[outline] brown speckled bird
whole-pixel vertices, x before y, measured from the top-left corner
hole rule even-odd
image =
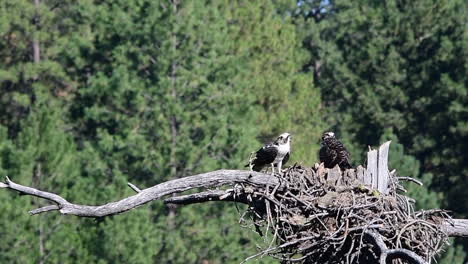
[[[334,132],[325,132],[322,137],[321,147],[319,151],[319,156],[320,162],[323,162],[326,168],[332,168],[338,165],[342,169],[348,169],[353,167],[350,164],[350,153],[346,149],[342,143],[336,138]]]

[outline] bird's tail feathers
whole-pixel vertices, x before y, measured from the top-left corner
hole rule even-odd
[[[264,167],[265,166],[258,165],[254,165],[252,168],[253,172],[254,171],[260,172]]]

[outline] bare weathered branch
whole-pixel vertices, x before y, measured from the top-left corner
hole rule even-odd
[[[468,237],[468,219],[453,219],[450,221],[444,221],[442,225],[441,224],[442,231],[446,233],[448,236],[453,237]]]
[[[421,186],[423,186],[423,183],[420,181],[416,179],[409,177],[395,177],[399,180],[410,181],[415,183]]]
[[[0,182],[0,188],[8,188],[25,194],[47,199],[57,204],[51,205],[29,211],[33,215],[51,211],[58,210],[63,214],[68,214],[87,217],[101,217],[121,213],[162,197],[174,193],[182,192],[190,189],[202,187],[210,187],[243,182],[261,186],[271,185],[272,186],[278,184],[278,179],[269,175],[257,172],[234,170],[219,170],[178,179],[159,184],[148,189],[142,190],[135,186],[135,191],[139,190],[138,194],[123,199],[119,201],[98,206],[80,205],[71,203],[58,195],[18,184],[13,182],[7,176],[5,183]],[[209,191],[169,198],[164,201],[165,203],[182,204],[187,204],[200,203],[210,201],[228,201],[233,202],[248,203],[246,194],[238,195],[221,190],[212,190]],[[464,219],[452,219],[441,224],[441,228],[448,236],[455,237],[468,237],[468,220]]]
[[[223,190],[209,190],[209,191],[179,196],[168,198],[164,200],[164,203],[169,204],[177,204],[186,205],[190,204],[207,202],[212,201],[219,201],[238,202],[248,204],[248,200],[246,194],[241,194],[237,195],[232,192]]]
[[[0,187],[12,189],[21,193],[38,197],[49,200],[55,203],[60,213],[86,217],[102,217],[121,213],[137,207],[170,194],[177,193],[200,187],[206,188],[230,184],[241,183],[247,183],[251,185],[261,186],[270,185],[277,185],[279,182],[277,178],[263,173],[241,170],[219,170],[173,180],[165,182],[143,190],[136,194],[115,202],[97,206],[73,204],[56,194],[21,185],[13,182],[7,176],[5,183],[0,184]],[[50,207],[40,208],[30,212],[34,214],[57,209]]]
[[[46,206],[29,211],[30,214],[32,215],[39,214],[45,212],[57,210],[58,210],[61,208],[57,205],[48,205],[50,206]]]
[[[8,178],[10,177],[6,177],[6,182],[3,184],[6,184],[9,189],[15,190],[21,193],[38,197],[49,200],[58,204],[64,204],[68,203],[65,199],[58,195],[51,193],[38,190],[34,188],[29,187],[14,183]]]
[[[390,261],[396,259],[402,259],[408,261],[409,263],[420,264],[427,264],[427,262],[423,260],[420,256],[413,252],[407,249],[403,249],[399,248],[401,249],[388,249],[386,253],[386,260]]]
[[[210,187],[238,183],[248,183],[261,186],[272,185],[278,184],[278,179],[269,175],[257,172],[234,170],[220,170],[178,179],[159,184],[148,189],[142,190],[136,187],[135,191],[140,190],[137,194],[123,199],[117,202],[113,202],[98,206],[80,205],[71,203],[58,195],[15,183],[7,177],[5,183],[0,182],[0,188],[7,188],[18,191],[23,194],[31,195],[49,200],[57,204],[36,209],[29,211],[32,215],[55,210],[59,210],[63,214],[68,214],[87,217],[101,217],[121,213],[137,207],[167,195],[201,187]],[[210,191],[174,197],[165,200],[164,203],[183,204],[187,204],[200,203],[210,201],[228,201],[233,202],[248,203],[246,194],[238,195],[221,190],[212,190]],[[464,219],[453,219],[440,224],[441,228],[448,236],[455,237],[468,237],[468,220]]]

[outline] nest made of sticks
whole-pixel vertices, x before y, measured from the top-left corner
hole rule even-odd
[[[248,185],[236,186],[238,195],[248,195],[250,204],[246,212],[242,214],[241,220],[252,227],[264,237],[265,244],[259,253],[247,259],[269,255],[286,263],[298,262],[303,263],[374,263],[378,258],[378,249],[366,238],[366,232],[370,231],[379,233],[388,249],[401,248],[410,250],[429,262],[440,252],[449,237],[437,227],[437,222],[450,217],[442,210],[414,212],[412,199],[400,194],[399,191],[403,190],[396,177],[392,176],[389,193],[383,194],[366,186],[351,175],[357,173],[353,169],[342,172],[337,168],[329,170],[317,164],[312,168],[295,164],[279,176],[280,182],[277,186],[257,187]],[[328,177],[336,174],[337,170],[339,177]]]

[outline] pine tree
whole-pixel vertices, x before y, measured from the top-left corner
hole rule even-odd
[[[35,93],[36,99],[34,105],[30,105],[31,110],[27,117],[20,124],[22,128],[16,140],[3,145],[1,154],[3,175],[8,175],[14,180],[41,189],[50,189],[60,193],[67,199],[74,199],[84,193],[75,187],[80,180],[80,170],[77,163],[76,147],[71,136],[67,134],[58,102],[53,100],[47,92],[41,92],[36,89]],[[83,240],[74,235],[82,220],[71,218],[64,219],[56,214],[47,214],[31,217],[26,211],[48,205],[41,199],[22,199],[11,193],[2,193],[2,211],[6,217],[0,217],[1,225],[13,227],[6,229],[2,232],[3,240],[9,242],[0,244],[2,248],[1,262],[14,263],[30,262],[39,263],[57,263],[65,256],[73,253],[80,247]],[[6,137],[5,128],[2,134]],[[82,254],[83,260],[87,259]]]
[[[69,4],[63,1],[59,6],[52,7],[53,3],[36,1],[1,1],[0,6],[0,57],[3,63],[0,67],[0,118],[2,142],[1,165],[2,176],[9,175],[12,179],[40,188],[60,190],[67,198],[82,194],[72,188],[79,174],[75,157],[76,153],[73,138],[65,131],[67,127],[63,116],[66,112],[65,102],[67,97],[66,92],[70,87],[67,76],[57,61],[57,51],[60,45],[66,38],[66,27],[60,22]],[[0,262],[11,263],[34,263],[57,262],[65,255],[69,254],[80,245],[80,240],[73,236],[78,219],[68,219],[64,221],[55,215],[42,215],[34,218],[28,215],[26,211],[44,204],[36,199],[20,199],[10,193],[2,193],[2,225],[11,227],[3,230],[1,247]],[[70,248],[63,248],[63,243],[67,244]]]
[[[312,75],[302,72],[302,65],[308,60],[308,55],[302,47],[301,40],[291,18],[282,16],[282,10],[290,5],[290,1],[252,2],[234,1],[232,12],[227,17],[236,16],[244,19],[245,23],[235,26],[233,34],[237,40],[236,45],[237,52],[236,56],[245,59],[248,67],[242,76],[245,83],[244,93],[248,94],[255,93],[255,111],[257,123],[261,125],[259,139],[265,142],[284,132],[290,132],[293,137],[293,143],[292,160],[311,165],[317,161],[316,156],[318,149],[318,143],[323,127],[320,110],[320,92],[314,87]]]

